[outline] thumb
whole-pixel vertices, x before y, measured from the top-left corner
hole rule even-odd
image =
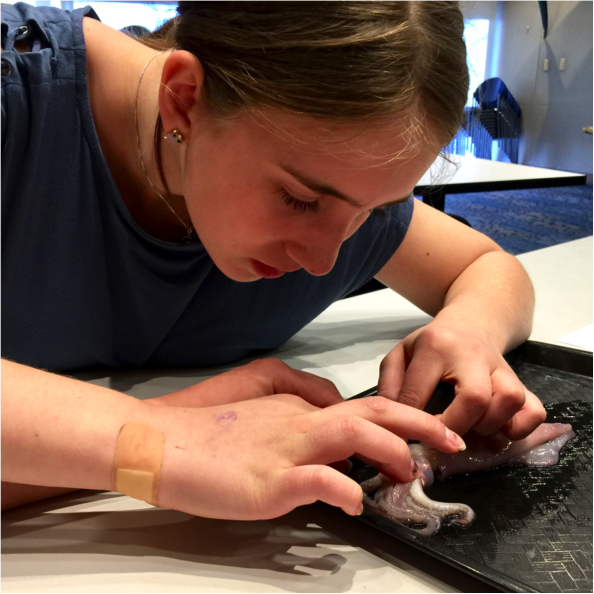
[[[312,503],[318,500],[343,509],[348,515],[359,515],[362,511],[362,503],[363,493],[361,487],[354,481],[336,470],[324,465],[306,465],[292,468],[284,472],[282,493],[279,493],[279,500],[288,506],[284,514],[298,506]]]
[[[390,351],[382,361],[380,365],[380,371],[378,385],[378,394],[393,401],[397,401],[398,395],[403,382],[404,376],[406,371],[407,359],[402,340],[395,348]]]
[[[286,365],[286,368],[280,370],[274,380],[274,389],[275,393],[288,393],[296,395],[313,405],[322,408],[338,403],[343,402],[343,398],[334,383],[329,380],[304,371],[295,370]]]

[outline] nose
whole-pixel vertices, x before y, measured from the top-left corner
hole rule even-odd
[[[334,266],[342,243],[352,235],[364,221],[359,218],[340,224],[336,222],[331,225],[322,225],[310,226],[305,234],[296,241],[292,242],[286,242],[285,249],[288,255],[309,273],[315,276],[321,276],[330,272]]]
[[[317,276],[321,276],[330,272],[335,264],[342,241],[331,247],[329,246],[322,248],[300,244],[287,244],[285,249],[288,255],[310,274]]]

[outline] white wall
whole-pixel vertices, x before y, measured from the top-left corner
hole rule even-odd
[[[494,19],[496,15],[497,5],[497,0],[462,0],[460,3],[460,7],[465,19],[479,18],[484,19]]]
[[[536,0],[518,1],[498,1],[493,31],[493,43],[487,65],[486,78],[497,76],[503,80],[522,108],[522,138],[520,146],[520,163],[531,165],[592,174],[592,136],[582,132],[582,128],[593,124],[593,74],[593,3],[589,1],[548,1],[549,28],[547,38],[543,40],[541,17]],[[559,71],[559,60],[566,57],[566,70]],[[551,60],[548,73],[543,70],[544,58]]]

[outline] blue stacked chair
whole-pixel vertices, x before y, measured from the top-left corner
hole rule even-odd
[[[463,122],[460,130],[443,152],[450,154],[464,155],[470,153],[476,157],[492,160],[492,153],[493,141],[497,141],[498,150],[505,154],[511,163],[518,163],[521,116],[521,109],[501,79],[497,78],[492,78],[483,82],[476,90],[473,95],[473,106],[465,108]]]

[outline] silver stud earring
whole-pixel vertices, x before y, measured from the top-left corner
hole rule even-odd
[[[184,139],[181,133],[176,129],[175,128],[172,132],[165,134],[164,139],[173,144],[180,144],[184,142]]]

